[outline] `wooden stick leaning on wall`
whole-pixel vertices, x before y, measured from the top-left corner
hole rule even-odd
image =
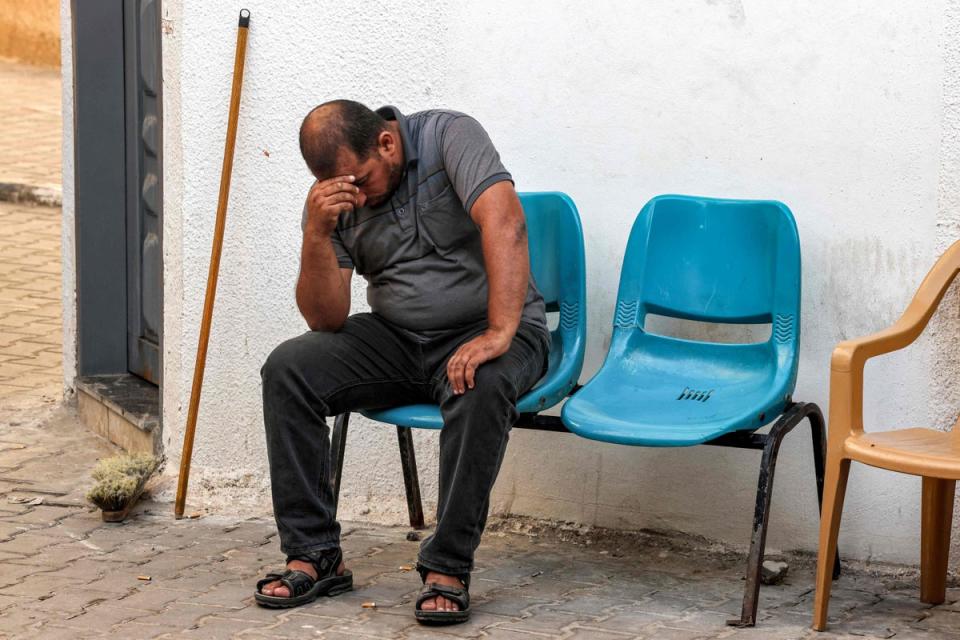
[[[250,12],[244,8],[240,13],[230,106],[213,243],[192,388],[182,452],[175,506],[175,515],[177,519],[183,518],[197,420],[213,311],[225,225],[226,212],[229,196],[244,66]]]

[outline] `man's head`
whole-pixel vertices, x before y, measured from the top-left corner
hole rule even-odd
[[[397,123],[386,120],[360,103],[348,100],[334,100],[320,105],[309,112],[302,122],[299,137],[301,152],[311,173],[319,180],[346,175],[354,175],[361,195],[360,206],[377,206],[387,201],[399,184],[403,173],[404,153]]]

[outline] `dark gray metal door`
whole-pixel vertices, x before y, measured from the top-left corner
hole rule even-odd
[[[124,91],[123,5],[120,0],[73,0],[71,8],[73,23],[74,80],[75,202],[77,287],[77,366],[79,376],[126,373],[128,369],[127,343],[126,238],[126,130]]]
[[[162,326],[161,177],[161,121],[160,0],[123,0],[126,144],[127,302],[127,346],[129,371],[156,384],[160,383],[160,343]]]

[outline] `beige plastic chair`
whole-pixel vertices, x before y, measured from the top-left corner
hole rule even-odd
[[[944,602],[955,485],[960,476],[960,420],[949,433],[925,428],[910,428],[878,433],[865,433],[863,426],[863,372],[866,361],[875,356],[899,350],[913,343],[922,332],[960,269],[960,241],[949,248],[929,272],[904,314],[893,326],[870,336],[840,343],[832,353],[828,447],[820,533],[813,622],[813,628],[822,631],[826,626],[832,573],[846,485],[851,461],[856,461],[876,467],[922,477],[921,601],[936,605]]]

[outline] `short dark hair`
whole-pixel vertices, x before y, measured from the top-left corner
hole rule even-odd
[[[362,162],[377,148],[379,134],[387,128],[386,120],[378,114],[362,104],[351,100],[339,99],[326,102],[312,109],[305,117],[300,127],[299,140],[302,155],[310,171],[317,177],[331,177],[336,169],[337,154],[339,149],[345,147],[355,153]]]

